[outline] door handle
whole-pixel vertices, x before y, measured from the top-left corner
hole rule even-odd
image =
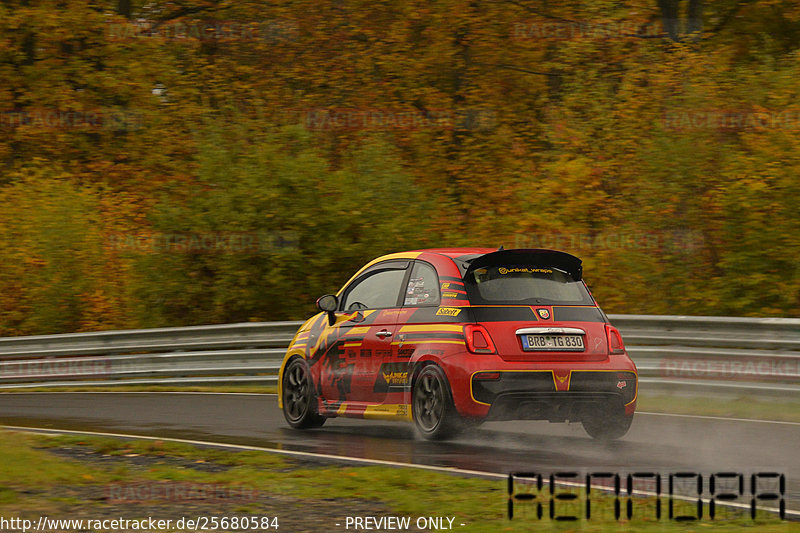
[[[392,336],[392,332],[391,332],[387,330],[383,330],[376,332],[376,336],[380,337],[381,338],[386,338]]]

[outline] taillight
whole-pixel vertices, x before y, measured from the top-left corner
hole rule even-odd
[[[464,326],[464,333],[468,349],[471,353],[482,354],[491,354],[495,353],[495,347],[491,338],[487,330],[481,325],[477,324],[475,325],[468,325]]]
[[[624,353],[624,346],[621,335],[618,329],[614,327],[609,324],[606,324],[605,327],[607,335],[609,351],[610,354],[619,354]]]

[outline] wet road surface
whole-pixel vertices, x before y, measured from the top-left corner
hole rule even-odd
[[[427,442],[416,437],[412,424],[332,418],[321,428],[304,432],[287,427],[274,395],[179,393],[0,393],[0,424],[19,426],[120,433],[221,442],[352,457],[465,469],[504,474],[517,471],[555,472],[574,471],[581,473],[608,471],[624,474],[648,470],[662,473],[697,472],[706,477],[715,472],[780,472],[787,476],[787,510],[800,510],[800,425],[637,413],[629,433],[619,441],[604,444],[590,439],[579,424],[568,425],[543,422],[490,422],[450,442]]]

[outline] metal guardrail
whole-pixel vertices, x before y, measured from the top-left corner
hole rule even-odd
[[[274,384],[285,350],[301,322],[273,322],[184,327],[0,338],[0,388],[86,386],[161,384],[165,385],[246,382]]]
[[[758,396],[772,398],[800,399],[800,318],[750,318],[640,315],[609,315],[611,322],[620,329],[627,349],[639,369],[641,391],[687,394],[703,394],[716,393],[731,396]]]
[[[90,386],[163,384],[171,385],[231,383],[275,384],[281,360],[287,346],[301,322],[269,322],[185,327],[0,338],[0,389],[38,387]],[[620,329],[629,352],[640,372],[640,391],[658,391],[685,394],[706,394],[716,392],[731,395],[755,394],[759,396],[800,398],[800,319],[624,315],[611,315],[610,319]]]

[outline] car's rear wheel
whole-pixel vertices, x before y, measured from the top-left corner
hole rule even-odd
[[[288,365],[283,373],[282,392],[283,413],[290,426],[300,429],[319,427],[323,425],[326,419],[317,413],[316,398],[308,364],[301,358],[295,358]]]
[[[624,409],[616,409],[612,410],[601,410],[582,420],[582,424],[587,433],[596,440],[609,441],[618,439],[624,436],[628,431],[632,423],[633,415],[625,416]]]
[[[412,414],[417,429],[424,438],[432,440],[438,440],[450,438],[458,434],[463,427],[461,420],[453,404],[451,391],[444,373],[437,365],[427,365],[420,372],[415,381],[412,396]]]

